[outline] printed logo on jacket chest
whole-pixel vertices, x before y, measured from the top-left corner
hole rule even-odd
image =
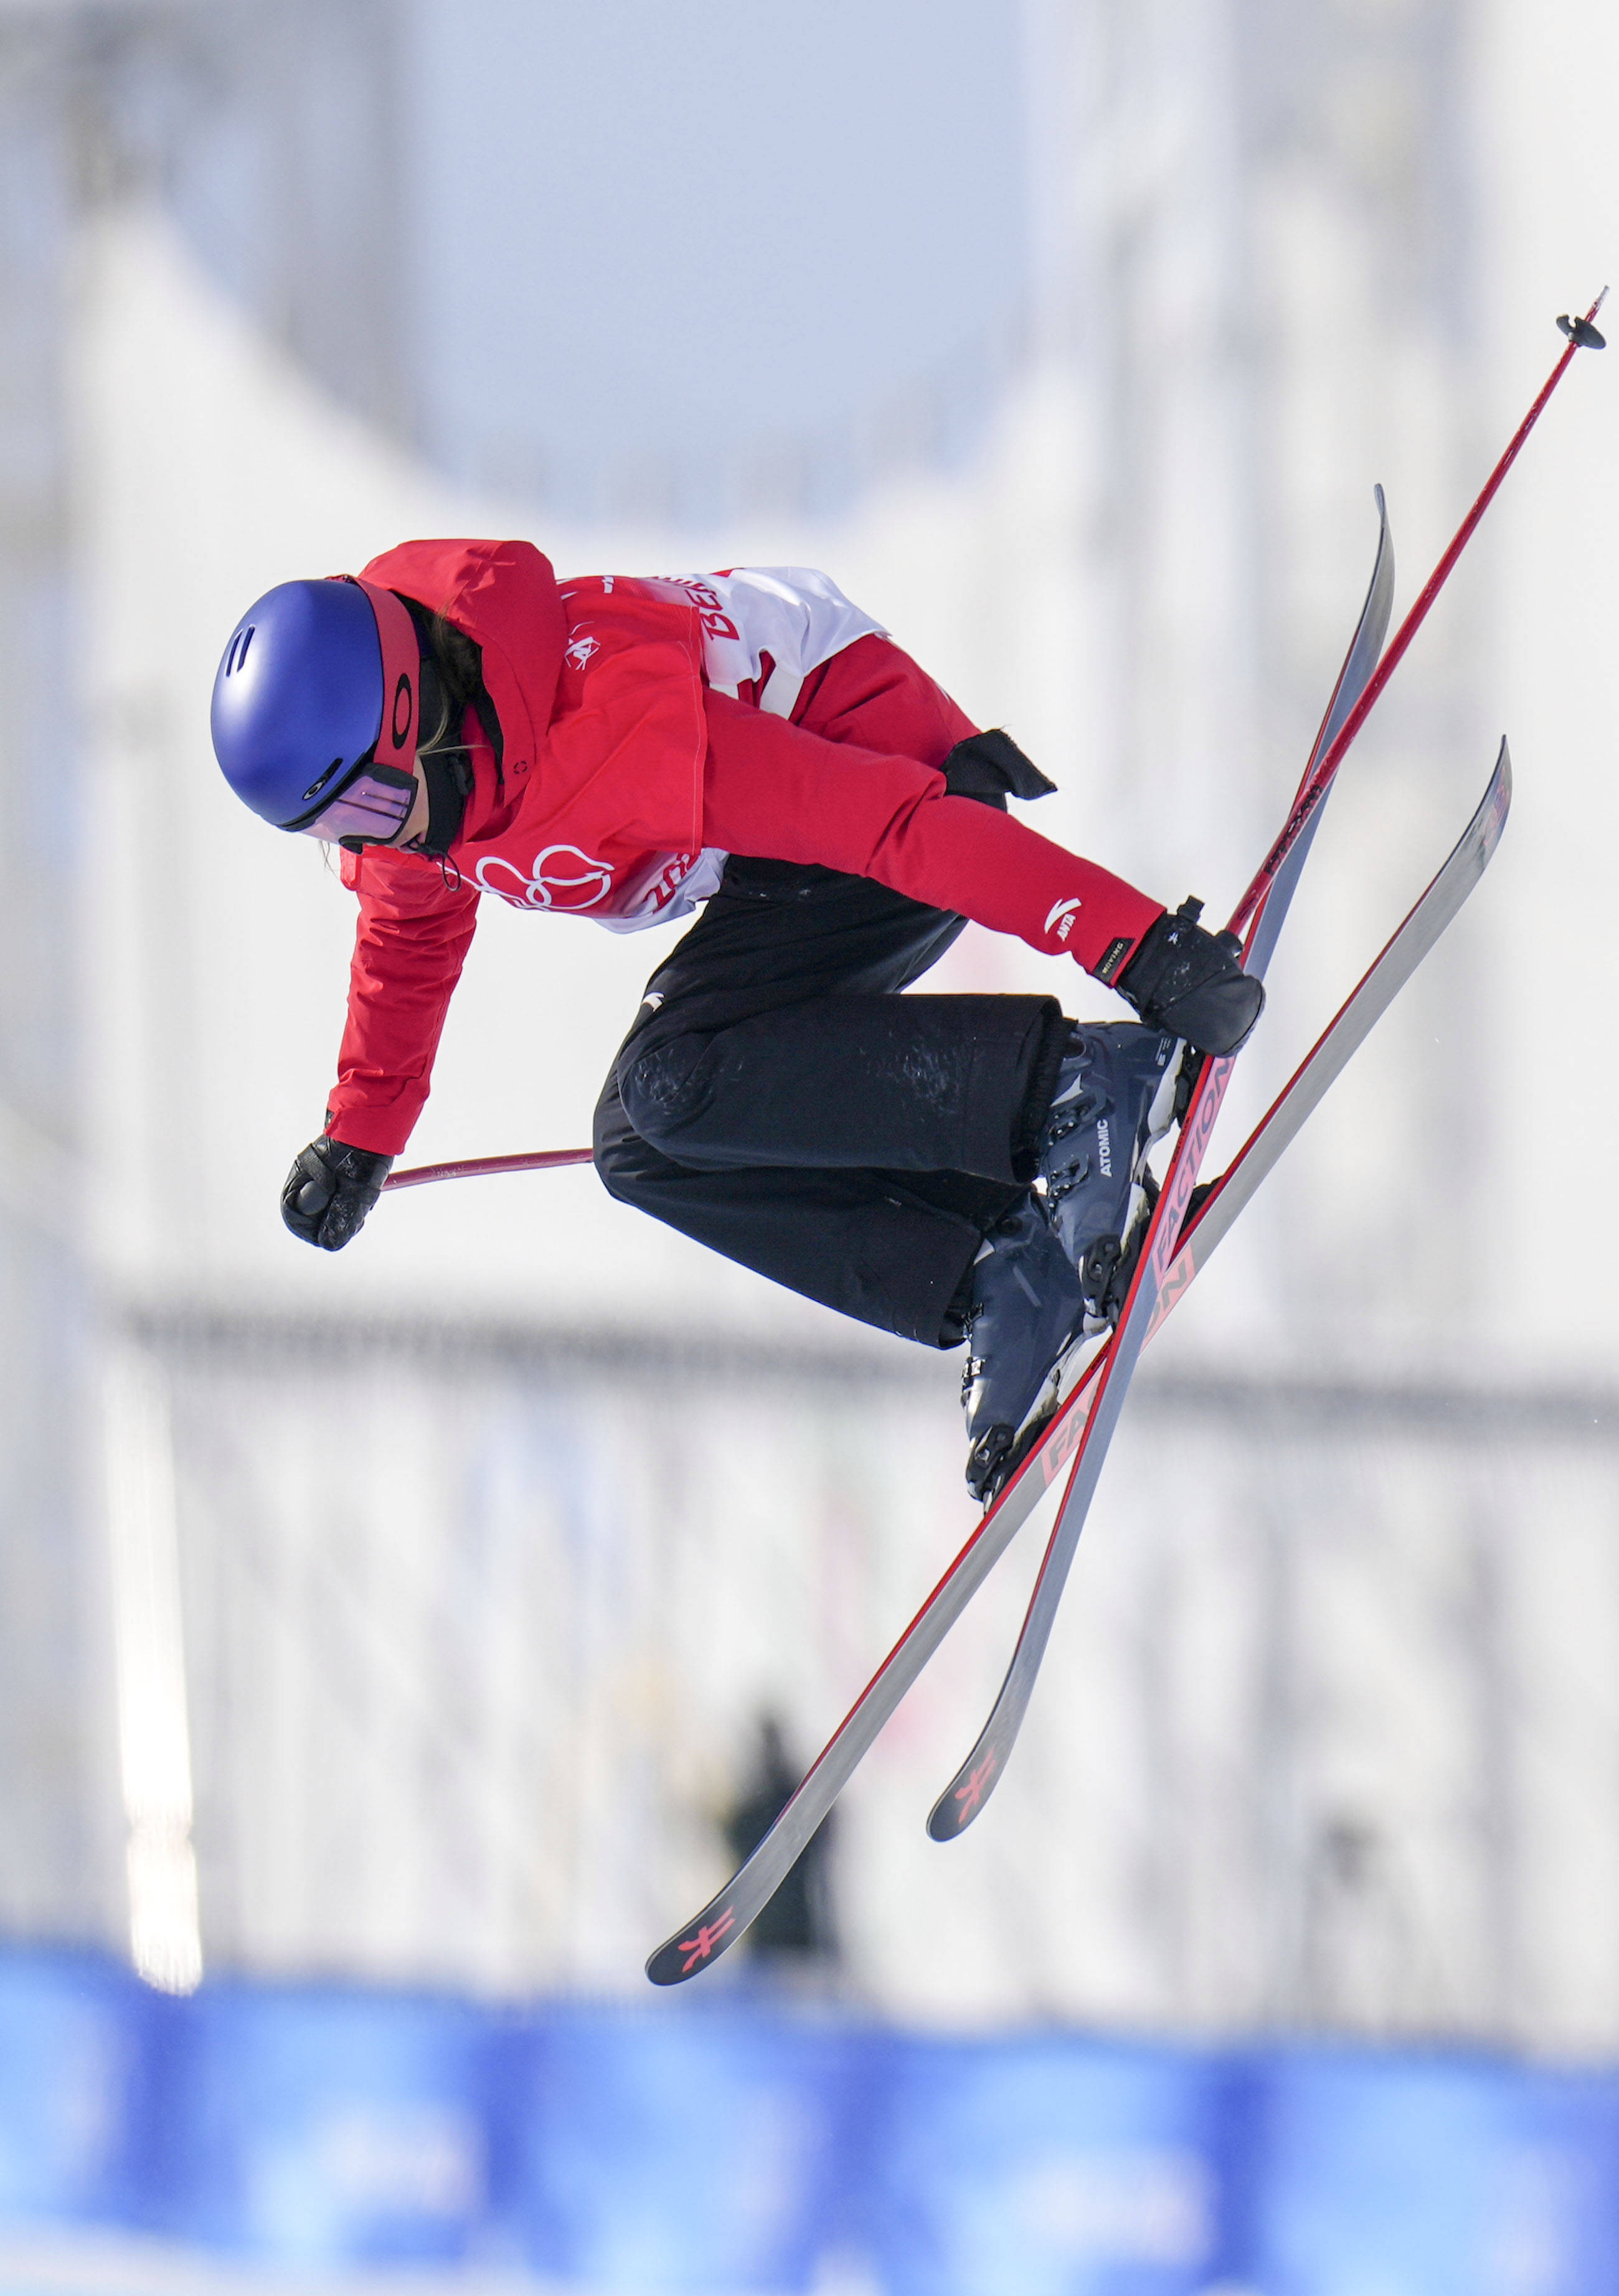
[[[488,856],[478,863],[473,874],[479,888],[527,911],[576,913],[604,909],[598,922],[638,918],[650,922],[668,906],[703,856],[688,852],[647,857],[615,884],[615,865],[597,860],[571,845],[556,844],[538,854],[527,878],[518,865],[502,856]]]
[[[612,891],[613,866],[595,859],[571,844],[555,844],[544,849],[536,857],[527,879],[517,864],[499,856],[486,857],[478,863],[474,874],[480,888],[518,907],[535,910],[583,911],[597,906]]]

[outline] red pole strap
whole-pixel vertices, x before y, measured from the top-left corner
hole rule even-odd
[[[1595,320],[1608,291],[1605,286],[1581,324],[1566,328],[1571,340],[1415,603],[1388,645],[1364,691],[1298,800],[1281,834],[1232,915],[1229,930],[1241,935],[1263,898],[1435,600],[1576,352],[1584,346],[1580,331]]]
[[[391,1172],[383,1183],[384,1191],[444,1180],[554,1168],[558,1167],[591,1163],[594,1152],[588,1147],[457,1160]]]

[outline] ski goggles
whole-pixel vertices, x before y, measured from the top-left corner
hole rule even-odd
[[[305,793],[306,799],[319,800],[314,811],[295,824],[297,832],[333,842],[389,842],[399,833],[415,802],[418,785],[413,770],[418,730],[420,661],[415,627],[409,612],[391,591],[353,576],[329,578],[352,583],[365,594],[375,616],[381,649],[382,696],[376,739],[330,794],[322,798],[323,775]],[[341,760],[329,772],[338,772]]]

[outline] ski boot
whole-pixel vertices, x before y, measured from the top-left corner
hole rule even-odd
[[[974,1499],[988,1505],[1056,1404],[1056,1368],[1069,1341],[1084,1321],[1085,1303],[1080,1283],[1041,1209],[1031,1194],[990,1233],[974,1265],[966,1331],[968,1356],[963,1377],[962,1398],[969,1448],[966,1480]]]
[[[1146,1161],[1151,1148],[1184,1113],[1201,1061],[1183,1039],[1135,1024],[1077,1025],[1072,1031],[1037,1151],[1037,1189],[1056,1240],[1077,1275],[1085,1306],[1085,1332],[1094,1334],[1116,1320],[1158,1188]]]

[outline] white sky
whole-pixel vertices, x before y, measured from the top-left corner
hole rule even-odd
[[[421,0],[411,45],[416,298],[427,435],[433,455],[459,478],[512,487],[568,518],[604,509],[604,495],[666,462],[686,518],[711,513],[721,474],[748,455],[800,444],[810,451],[810,483],[830,501],[849,493],[846,428],[894,394],[961,370],[960,444],[979,432],[963,346],[1016,306],[1026,260],[1018,0],[818,0],[812,10],[722,0],[697,10],[639,0],[582,8],[550,0],[484,0],[478,9]]]

